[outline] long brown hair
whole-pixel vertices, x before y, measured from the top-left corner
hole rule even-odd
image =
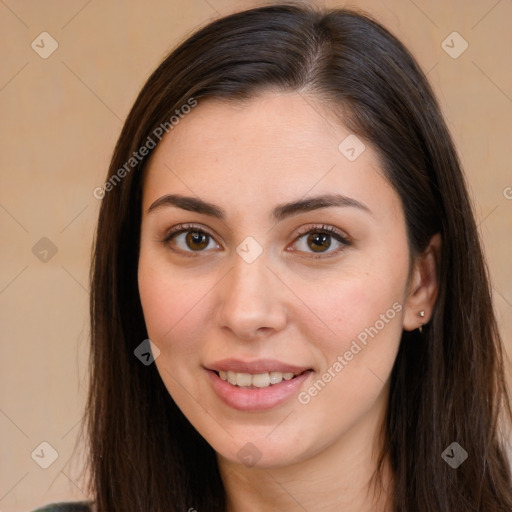
[[[405,214],[411,256],[423,252],[433,234],[440,233],[443,241],[439,275],[440,289],[432,320],[420,332],[404,332],[392,374],[390,396],[384,431],[384,446],[376,476],[380,475],[384,459],[389,460],[393,474],[393,505],[396,512],[512,511],[511,475],[501,431],[511,423],[511,413],[504,374],[501,342],[493,312],[487,272],[464,179],[454,145],[428,81],[410,53],[393,35],[366,15],[343,9],[328,10],[294,5],[277,5],[241,12],[216,20],[189,37],[162,62],[143,87],[126,121],[113,155],[99,217],[91,276],[91,331],[90,386],[84,426],[89,442],[89,485],[98,512],[206,511],[224,511],[225,495],[213,450],[184,417],[168,393],[154,364],[145,367],[134,355],[134,349],[147,337],[137,284],[143,170],[148,158],[137,153],[160,126],[173,130],[169,120],[189,102],[214,97],[234,101],[249,99],[267,88],[311,94],[333,112],[339,112],[338,121],[373,146],[381,158],[384,173],[400,197]],[[455,441],[469,454],[467,460],[454,470],[441,455]]]

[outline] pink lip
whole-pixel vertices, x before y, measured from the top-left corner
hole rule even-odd
[[[261,359],[249,362],[233,359],[224,359],[211,364],[212,365],[205,366],[207,370],[212,370],[217,372],[221,370],[226,371],[232,371],[240,373],[249,373],[254,374],[275,371],[285,373],[294,373],[296,374],[303,373],[311,368],[305,367],[301,367],[288,364],[279,361],[270,359]]]
[[[301,374],[288,381],[284,380],[278,384],[273,385],[263,388],[259,388],[253,387],[247,388],[235,386],[226,381],[222,380],[216,371],[208,368],[207,372],[215,392],[220,399],[227,405],[235,409],[248,412],[253,411],[262,411],[270,409],[279,405],[285,402],[291,397],[297,395],[301,386],[309,377],[312,371],[303,369]],[[263,373],[261,366],[255,365],[247,366],[248,362],[245,367],[237,365],[236,368],[244,368],[241,370],[230,370],[251,373]],[[278,368],[286,368],[286,370],[272,369],[266,366],[266,371],[278,371],[298,373],[298,371],[289,365],[282,365]],[[219,369],[226,371],[227,366],[223,365]],[[251,368],[250,372],[247,368]]]

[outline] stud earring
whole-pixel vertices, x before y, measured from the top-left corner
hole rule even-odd
[[[424,312],[423,310],[419,312],[418,316],[422,319],[425,317],[425,310]],[[420,334],[422,333],[422,329],[423,323],[420,323],[419,330]]]

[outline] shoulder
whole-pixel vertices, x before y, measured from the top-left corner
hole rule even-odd
[[[92,512],[88,502],[63,502],[61,503],[55,503],[46,505],[33,511],[34,512]]]

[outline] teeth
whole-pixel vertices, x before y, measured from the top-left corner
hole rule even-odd
[[[284,380],[290,380],[297,375],[291,372],[269,372],[257,374],[241,373],[220,370],[219,375],[221,379],[239,387],[252,387],[263,388],[271,385],[278,384]]]
[[[276,384],[280,383],[283,379],[283,374],[280,372],[270,372],[269,374],[270,384]]]
[[[247,387],[251,385],[252,383],[252,377],[250,374],[246,373],[236,373],[236,385],[240,387]]]
[[[252,377],[252,385],[259,388],[268,387],[270,384],[270,378],[269,373],[265,373],[261,374],[257,374],[253,376]]]

